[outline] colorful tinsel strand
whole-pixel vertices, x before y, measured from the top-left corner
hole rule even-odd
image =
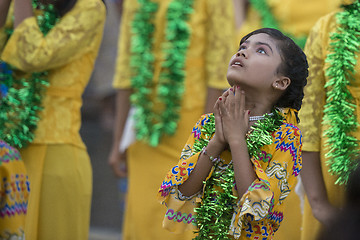
[[[161,138],[164,134],[171,135],[175,133],[179,119],[180,106],[184,90],[184,82],[185,74],[184,70],[186,54],[189,44],[190,30],[187,22],[192,9],[193,0],[172,0],[168,6],[167,15],[167,26],[165,34],[166,41],[162,46],[165,60],[162,65],[162,71],[159,78],[159,82],[156,89],[153,82],[154,67],[153,64],[155,59],[152,52],[153,38],[153,34],[155,30],[154,22],[154,16],[158,9],[158,4],[147,0],[138,0],[140,6],[135,15],[132,25],[132,29],[133,35],[131,49],[131,65],[133,72],[133,76],[131,82],[134,92],[131,97],[131,101],[136,107],[135,119],[136,121],[136,135],[138,140],[143,140],[151,146],[157,146]],[[156,99],[151,101],[155,88],[156,90]],[[159,105],[159,109],[156,111],[153,104]]]
[[[343,6],[344,10],[336,14],[338,25],[337,30],[330,35],[331,42],[330,45],[330,53],[327,55],[326,62],[330,64],[325,74],[329,77],[329,81],[325,85],[327,98],[324,108],[323,124],[330,126],[323,134],[327,138],[326,142],[327,152],[326,156],[330,172],[338,177],[336,184],[346,184],[350,173],[354,170],[359,163],[359,142],[352,134],[359,126],[356,115],[356,106],[354,103],[354,99],[348,88],[354,80],[355,66],[357,62],[356,53],[359,52],[360,42],[360,4],[358,0],[352,5]]]
[[[286,35],[293,39],[296,44],[302,48],[304,48],[306,41],[307,37],[303,36],[297,37],[290,33],[286,32],[281,29],[279,24],[278,22],[272,13],[270,8],[267,2],[267,0],[249,0],[250,3],[259,14],[261,18],[262,26],[263,27],[269,28],[273,28],[277,29],[281,31]]]
[[[27,77],[15,77],[16,72],[19,76],[19,72],[15,68],[0,60],[0,81],[3,89],[6,89],[6,94],[4,94],[0,101],[0,137],[12,146],[20,148],[24,147],[34,139],[34,134],[39,118],[38,114],[42,109],[42,99],[47,86],[49,85],[47,77],[48,72],[32,73],[27,75]],[[59,16],[52,5],[43,5],[37,0],[33,0],[33,9],[38,8],[43,11],[43,14],[38,16],[37,19],[41,32],[45,35],[51,30],[59,19]],[[6,31],[10,36],[14,30],[8,28]]]
[[[214,166],[214,170],[210,178],[204,183],[205,185],[202,201],[199,207],[195,209],[197,225],[198,226],[197,235],[194,240],[211,239],[222,240],[231,239],[228,235],[229,229],[236,204],[236,198],[233,194],[233,188],[235,184],[234,172],[232,162],[231,162],[226,166],[220,166],[220,163]],[[246,141],[250,158],[258,159],[261,147],[265,145],[271,144],[273,140],[272,133],[283,124],[284,118],[276,108],[273,115],[265,115],[265,118],[256,122],[251,128],[251,132]],[[215,115],[209,115],[209,120],[202,129],[202,137],[195,141],[193,148],[193,152],[194,154],[201,151],[208,143],[215,132]]]

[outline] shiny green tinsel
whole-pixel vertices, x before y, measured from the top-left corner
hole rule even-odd
[[[154,111],[154,102],[151,101],[154,85],[153,81],[154,67],[154,57],[152,52],[153,38],[153,34],[155,27],[153,23],[155,14],[158,8],[158,4],[148,0],[138,0],[140,6],[136,14],[132,23],[132,31],[133,33],[131,51],[131,66],[133,70],[133,76],[131,81],[134,92],[131,97],[131,101],[136,107],[135,119],[136,121],[136,133],[137,139],[146,141],[150,146],[158,146],[161,137],[165,134],[170,135],[175,134],[179,117],[180,107],[184,89],[184,84],[185,72],[184,72],[186,52],[189,45],[190,30],[187,23],[190,14],[193,10],[192,8],[193,0],[172,0],[168,6],[167,15],[167,25],[165,35],[166,42],[162,45],[164,61],[162,65],[162,71],[160,75],[157,90],[155,103],[160,104],[158,111]]]
[[[293,34],[284,32],[280,27],[279,23],[271,12],[271,10],[267,2],[267,0],[249,0],[250,4],[254,7],[255,10],[257,10],[261,17],[262,25],[263,27],[270,28],[274,28],[279,30],[283,32],[288,36],[293,39],[296,44],[302,48],[304,48],[306,42],[307,36],[295,37]]]
[[[356,115],[356,106],[354,103],[354,99],[348,88],[354,80],[355,66],[357,62],[356,54],[359,50],[360,44],[360,4],[358,0],[354,4],[350,5],[344,6],[344,11],[338,13],[336,17],[339,25],[336,32],[331,33],[330,53],[327,56],[326,60],[329,64],[329,68],[325,72],[329,79],[325,86],[327,90],[326,95],[326,102],[324,109],[323,123],[330,126],[323,134],[327,138],[326,143],[328,151],[326,155],[330,173],[338,176],[336,184],[346,184],[350,173],[355,169],[358,164],[359,150],[359,142],[352,134],[359,126]]]
[[[195,209],[198,229],[198,234],[194,239],[198,240],[209,239],[223,240],[230,239],[228,235],[229,229],[236,204],[236,198],[233,194],[233,188],[235,183],[234,172],[232,162],[227,166],[214,165],[214,170],[210,178],[204,182],[205,186],[202,201],[199,207]],[[264,119],[258,121],[251,128],[250,136],[246,139],[249,155],[252,158],[258,159],[261,147],[273,143],[272,133],[282,125],[284,119],[278,110],[273,110],[274,116],[266,115]],[[208,143],[215,132],[215,119],[214,115],[209,115],[209,120],[202,129],[202,137],[195,141],[193,148],[194,154],[201,151]]]
[[[48,72],[32,73],[26,78],[17,76],[22,74],[13,67],[6,63],[0,60],[1,67],[0,78],[1,81],[8,89],[7,95],[0,100],[0,136],[9,144],[15,147],[21,148],[24,147],[34,139],[34,134],[39,118],[38,114],[43,109],[41,105],[42,105],[43,94],[46,88],[49,84],[47,78]],[[37,19],[40,30],[45,35],[50,31],[59,19],[59,16],[55,10],[53,5],[43,5],[37,0],[33,0],[33,9],[37,8],[43,11],[43,14],[38,16]],[[7,29],[6,32],[10,36],[14,29]]]

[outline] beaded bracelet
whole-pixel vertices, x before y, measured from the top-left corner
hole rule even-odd
[[[206,147],[204,147],[201,152],[205,155],[209,157],[210,160],[214,165],[219,163],[219,162],[223,160],[219,157],[214,157],[208,154],[207,151]]]
[[[192,199],[195,197],[200,197],[202,192],[202,189],[198,192],[190,196],[187,196],[183,195],[181,191],[179,190],[177,186],[176,187],[176,192],[177,190],[179,200],[184,201]]]

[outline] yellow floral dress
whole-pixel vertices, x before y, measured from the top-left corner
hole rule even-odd
[[[30,196],[27,219],[25,228],[26,238],[30,240],[51,239],[88,239],[92,185],[92,172],[88,154],[79,134],[81,122],[80,110],[82,103],[81,96],[90,78],[101,41],[106,14],[106,9],[101,0],[78,0],[72,9],[67,13],[61,19],[45,37],[40,30],[35,17],[30,17],[24,20],[14,31],[11,37],[7,41],[3,28],[0,32],[0,59],[16,67],[21,73],[26,74],[30,72],[48,70],[48,77],[50,84],[43,98],[44,109],[40,112],[40,119],[33,143],[20,151],[28,173],[32,191]],[[7,25],[11,25],[11,14]]]
[[[0,139],[0,238],[5,240],[9,239],[14,240],[25,240],[24,228],[25,224],[25,219],[27,211],[28,201],[30,189],[30,185],[25,167],[18,150],[8,145],[7,143]]]
[[[274,239],[274,234],[278,229],[284,217],[283,214],[284,209],[287,204],[286,198],[295,187],[296,178],[299,174],[302,167],[301,151],[302,141],[302,136],[300,131],[296,124],[296,119],[294,114],[294,110],[287,108],[283,110],[283,114],[286,119],[280,127],[272,134],[274,143],[261,147],[261,152],[258,159],[252,157],[251,159],[257,178],[250,186],[247,191],[237,202],[230,225],[229,234],[235,239],[258,239],[265,240]],[[158,200],[168,208],[163,222],[164,227],[174,232],[196,229],[196,224],[194,208],[197,207],[201,194],[190,199],[182,200],[177,190],[177,186],[182,184],[189,176],[196,165],[200,152],[195,153],[193,147],[195,141],[201,138],[205,138],[203,131],[204,126],[209,120],[209,115],[203,115],[193,128],[191,134],[182,151],[179,163],[171,168],[160,187],[158,194]],[[220,156],[224,161],[219,168],[214,169],[211,171],[221,171],[228,165],[232,158],[229,150],[225,150]]]
[[[308,57],[310,74],[308,80],[308,84],[305,89],[305,96],[302,109],[300,113],[302,121],[300,126],[304,134],[304,151],[320,152],[322,170],[328,196],[330,202],[337,207],[341,207],[344,200],[344,186],[335,185],[336,177],[329,174],[325,158],[326,150],[324,146],[326,140],[323,136],[323,132],[330,126],[322,125],[323,110],[326,97],[326,92],[324,86],[329,80],[325,73],[328,65],[325,61],[327,54],[329,54],[328,48],[330,41],[330,33],[334,32],[337,27],[335,13],[332,13],[319,20],[310,33],[305,49]],[[321,225],[313,216],[308,201],[306,201],[304,210],[302,239],[307,240],[315,239],[320,230]],[[360,122],[360,101],[360,62],[356,63],[354,80],[348,88],[355,100],[357,108],[356,113],[358,122]],[[358,139],[360,139],[360,128],[352,134]]]
[[[128,165],[128,176],[129,180],[127,206],[126,205],[123,233],[123,240],[135,239],[178,240],[192,239],[192,232],[184,234],[175,235],[162,228],[161,223],[163,218],[164,210],[158,203],[155,196],[159,184],[170,167],[176,163],[177,156],[188,136],[188,132],[199,117],[204,113],[207,88],[225,89],[229,86],[226,79],[227,63],[238,47],[233,45],[234,33],[234,20],[232,4],[226,4],[221,0],[194,0],[193,6],[194,10],[187,22],[191,30],[190,45],[186,54],[185,72],[186,76],[184,80],[185,91],[183,97],[177,131],[172,137],[164,136],[156,149],[144,143],[137,141],[130,146],[127,153]],[[118,89],[124,89],[131,88],[131,70],[129,65],[130,49],[131,23],[135,12],[138,7],[137,1],[125,1],[119,43],[119,48],[116,72],[113,86]],[[155,29],[152,48],[154,56],[154,77],[153,81],[155,88],[161,69],[161,65],[164,60],[161,48],[164,41],[166,24],[166,16],[167,8],[171,0],[154,0],[160,5],[154,20]]]

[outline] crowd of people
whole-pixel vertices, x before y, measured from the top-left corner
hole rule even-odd
[[[92,168],[88,152],[80,134],[82,97],[91,77],[93,82],[91,94],[97,94],[101,107],[102,127],[113,134],[111,150],[103,164],[108,164],[117,178],[127,179],[126,203],[122,231],[122,240],[163,239],[286,239],[303,240],[356,238],[359,225],[360,127],[359,123],[360,65],[357,61],[360,38],[360,0],[285,0],[281,1],[261,0],[144,0],[140,1],[118,0],[1,0],[0,8],[0,239],[46,240],[51,239],[89,239],[90,212],[92,195]]]

